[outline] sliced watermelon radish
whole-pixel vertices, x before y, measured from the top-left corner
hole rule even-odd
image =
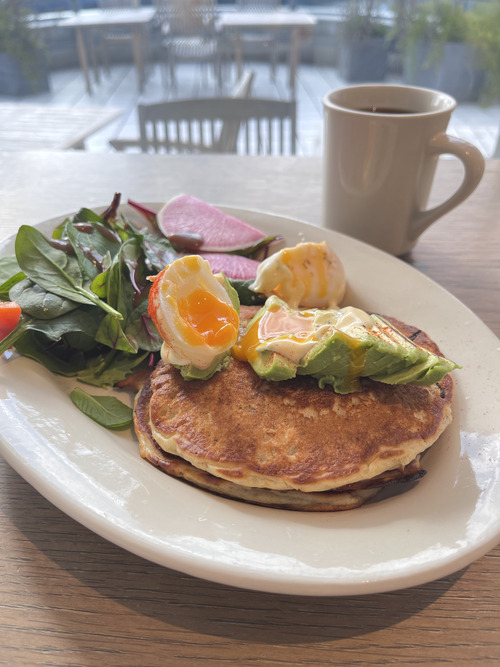
[[[256,278],[257,269],[259,262],[249,258],[237,255],[221,253],[209,253],[199,252],[200,255],[209,262],[213,273],[223,272],[226,277],[241,280],[247,280]]]
[[[159,230],[167,237],[180,234],[198,234],[202,236],[203,240],[200,250],[204,252],[233,252],[254,246],[266,238],[265,234],[259,230],[190,195],[180,195],[169,201],[157,214],[157,222]]]

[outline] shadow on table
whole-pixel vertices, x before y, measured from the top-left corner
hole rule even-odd
[[[129,610],[132,614],[127,623],[126,615],[119,611],[122,627],[139,623],[134,615],[150,618],[159,623],[197,633],[259,643],[292,645],[303,643],[315,643],[365,635],[400,623],[410,616],[417,614],[444,594],[460,579],[464,570],[423,586],[388,593],[346,597],[311,597],[261,593],[212,583],[159,566],[123,550],[85,528],[42,498],[31,486],[15,475],[7,475],[5,493],[10,498],[23,498],[22,503],[13,502],[5,509],[9,519],[26,538],[27,542],[19,540],[15,545],[23,551],[16,556],[30,569],[30,586],[35,596],[42,595],[46,606],[53,589],[47,590],[44,575],[34,576],[31,560],[37,557],[34,548],[60,569],[58,585],[69,597],[69,606],[73,596],[80,596],[79,609],[85,604],[85,612],[101,614],[104,629],[107,621],[103,608],[103,597]],[[57,620],[58,628],[63,631],[69,611],[57,605],[51,612],[60,614]],[[28,516],[24,510],[29,505],[33,510]],[[118,613],[112,604],[110,615]],[[46,563],[42,571],[46,573],[50,569]],[[86,592],[81,586],[92,590]]]

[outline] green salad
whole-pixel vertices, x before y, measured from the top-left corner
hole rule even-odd
[[[57,226],[49,238],[36,228],[26,225],[20,227],[15,240],[15,255],[0,258],[0,301],[16,302],[22,310],[18,324],[0,343],[0,355],[12,347],[21,354],[40,363],[50,371],[63,376],[75,378],[86,384],[102,387],[114,387],[138,370],[154,366],[158,360],[162,341],[147,311],[151,281],[147,278],[155,275],[187,250],[180,245],[175,245],[151,226],[140,227],[117,212],[121,196],[117,194],[108,208],[100,215],[85,207]],[[72,393],[73,402],[96,421],[112,429],[131,424],[132,413],[124,411],[119,400],[111,396],[105,402],[79,389]],[[249,294],[255,301],[255,294],[248,290],[249,281],[230,280],[244,304]]]

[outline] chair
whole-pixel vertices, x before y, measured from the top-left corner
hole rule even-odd
[[[203,152],[218,152],[219,144],[224,146],[228,152],[236,152],[236,145],[240,123],[237,121],[227,121],[222,125],[218,139],[219,142],[212,151],[208,144],[203,147]],[[254,72],[250,70],[244,72],[233,88],[230,98],[243,99],[250,97],[254,78]],[[116,150],[121,151],[131,148],[141,148],[141,143],[140,139],[114,139],[109,142],[112,147]]]
[[[279,42],[278,35],[276,30],[248,30],[239,31],[235,38],[235,46],[237,53],[237,64],[242,62],[246,45],[254,52],[258,49],[258,53],[264,52],[270,55],[271,77],[275,81],[278,55],[278,46]],[[236,10],[244,12],[253,12],[257,13],[266,12],[272,12],[277,10],[281,4],[281,0],[236,0]]]
[[[216,24],[216,5],[214,0],[155,0],[155,4],[163,38],[161,45],[166,55],[166,65],[170,74],[170,79],[173,89],[177,88],[176,65],[180,62],[199,62],[202,66],[211,64],[220,90],[222,86],[219,48]]]
[[[230,153],[278,155],[296,154],[296,102],[257,98],[241,99],[220,97],[174,100],[147,105],[138,105],[140,132],[140,144],[142,152],[191,153]],[[239,133],[222,131],[228,128],[239,128]]]

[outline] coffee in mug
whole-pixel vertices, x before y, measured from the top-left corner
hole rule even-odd
[[[395,255],[407,253],[412,249],[421,233],[440,217],[468,197],[478,185],[484,170],[484,160],[480,151],[469,143],[446,134],[446,130],[456,102],[452,97],[439,91],[415,87],[384,84],[355,85],[333,91],[323,97],[324,115],[323,226],[352,236]],[[464,178],[457,191],[444,202],[430,209],[426,208],[438,160],[442,154],[456,155],[464,165]]]

